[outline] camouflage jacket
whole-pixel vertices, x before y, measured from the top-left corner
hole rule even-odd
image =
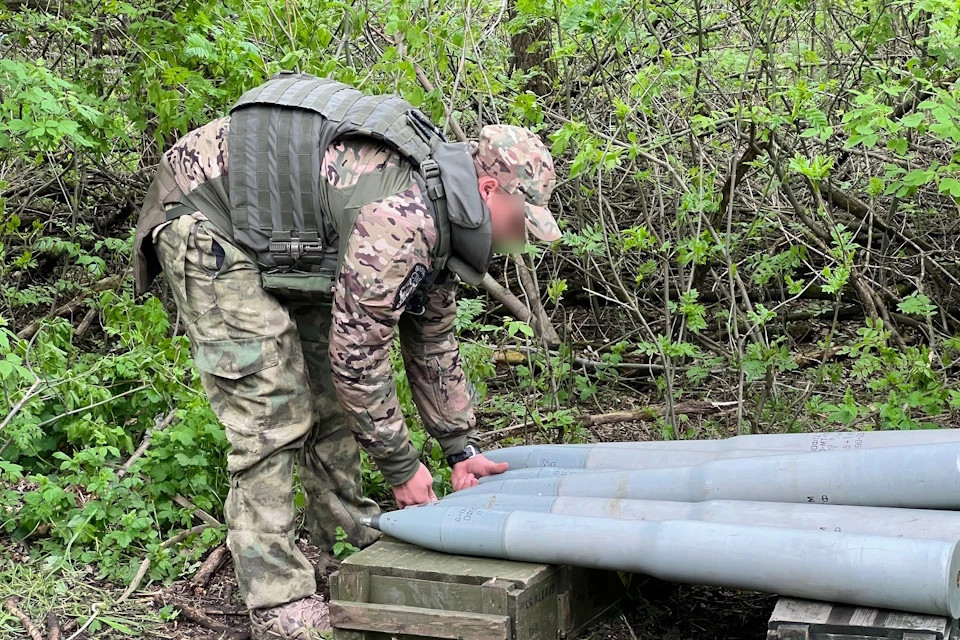
[[[440,443],[445,454],[458,453],[464,449],[475,423],[473,390],[463,370],[454,329],[456,310],[454,278],[427,296],[421,316],[405,313],[402,303],[411,284],[431,270],[431,251],[436,239],[436,229],[417,182],[413,179],[395,194],[363,206],[350,233],[334,293],[329,354],[337,396],[350,419],[355,438],[376,461],[390,485],[400,484],[413,477],[418,467],[419,451],[411,444],[392,375],[390,348],[399,332],[401,351],[413,397],[425,427]],[[227,174],[229,118],[218,119],[188,134],[163,155],[178,189],[186,194],[207,180],[220,179]],[[402,157],[388,148],[359,138],[334,143],[321,155],[322,171],[331,189],[347,189],[362,176],[402,164]],[[140,217],[136,236],[147,239],[164,221]]]

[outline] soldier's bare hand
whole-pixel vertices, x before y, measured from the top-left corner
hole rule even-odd
[[[415,475],[405,483],[392,487],[395,498],[400,509],[414,505],[425,504],[431,501],[436,501],[437,499],[433,489],[433,478],[431,473],[426,466],[420,463],[419,468]]]
[[[478,485],[478,478],[504,473],[508,468],[508,462],[494,463],[480,454],[453,465],[450,481],[455,492],[460,490]]]

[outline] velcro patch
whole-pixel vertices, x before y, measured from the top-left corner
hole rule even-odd
[[[417,289],[427,274],[427,270],[425,266],[421,264],[415,264],[398,289],[392,308],[394,310],[399,309],[405,305],[410,297]]]

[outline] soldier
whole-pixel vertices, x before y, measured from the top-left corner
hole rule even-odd
[[[539,137],[519,127],[484,126],[477,144],[448,144],[424,115],[396,96],[366,96],[344,85],[304,74],[281,74],[244,95],[229,115],[190,132],[164,154],[138,220],[135,241],[136,286],[142,294],[162,269],[189,335],[195,364],[211,405],[227,433],[230,486],[224,510],[239,589],[250,610],[253,638],[307,638],[329,628],[327,604],[317,595],[314,569],[295,545],[294,462],[299,459],[299,474],[306,498],[305,527],[320,550],[332,550],[338,525],[358,547],[369,545],[380,534],[359,521],[378,512],[377,504],[361,495],[359,442],[391,485],[399,508],[435,500],[432,476],[410,441],[393,382],[388,351],[397,330],[413,397],[426,430],[439,441],[451,469],[454,490],[477,485],[477,478],[506,471],[507,465],[489,462],[474,446],[474,392],[462,369],[454,327],[456,278],[479,284],[495,250],[513,250],[524,243],[526,231],[547,242],[561,235],[546,205],[556,180],[552,159]]]

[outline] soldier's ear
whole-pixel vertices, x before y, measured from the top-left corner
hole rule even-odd
[[[495,178],[483,175],[478,177],[478,186],[481,197],[485,203],[489,203],[489,199],[499,186],[499,182]]]

